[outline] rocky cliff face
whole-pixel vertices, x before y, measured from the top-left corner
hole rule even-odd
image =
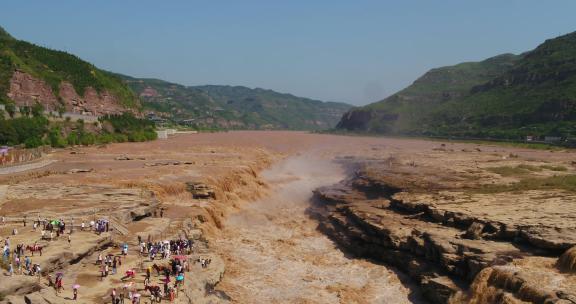
[[[17,106],[30,106],[38,102],[54,110],[55,110],[59,103],[51,87],[43,81],[35,78],[29,74],[19,71],[15,71],[10,81],[9,91],[7,94],[8,97],[15,101]]]
[[[106,91],[98,93],[93,87],[87,87],[83,96],[78,95],[72,84],[65,82],[60,83],[60,90],[57,98],[50,86],[44,81],[36,78],[22,71],[15,71],[10,81],[10,89],[7,96],[16,102],[16,106],[30,106],[38,102],[50,111],[56,111],[62,106],[66,112],[99,116],[107,114],[115,114],[127,111],[127,109],[121,105],[119,99],[115,96]]]
[[[393,265],[406,273],[418,283],[427,299],[434,303],[474,303],[478,304],[501,303],[576,303],[576,282],[572,275],[566,273],[574,270],[576,251],[569,250],[559,259],[560,255],[567,249],[576,245],[575,230],[565,227],[567,223],[551,221],[543,210],[539,223],[529,224],[523,223],[523,216],[509,216],[508,221],[499,221],[489,215],[489,211],[464,212],[459,210],[471,210],[462,202],[443,202],[421,193],[425,188],[428,193],[440,193],[450,190],[450,186],[443,186],[438,177],[444,178],[445,185],[461,183],[448,173],[444,176],[441,172],[424,168],[414,169],[413,164],[404,165],[394,164],[395,170],[390,170],[390,161],[373,162],[359,170],[351,179],[334,186],[315,190],[317,204],[311,210],[320,223],[319,227],[346,251],[352,254]]]
[[[38,102],[50,111],[61,110],[80,114],[99,115],[124,112],[129,109],[137,112],[141,107],[138,99],[130,89],[123,83],[121,79],[109,72],[100,69],[74,55],[61,51],[46,48],[14,38],[0,28],[0,103],[9,103],[13,101],[20,106],[31,106]]]

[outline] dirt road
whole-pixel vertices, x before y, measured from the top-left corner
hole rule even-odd
[[[217,249],[225,257],[227,264],[227,271],[224,279],[219,288],[226,292],[238,303],[411,303],[409,291],[400,281],[395,273],[385,267],[366,261],[348,258],[326,237],[316,230],[317,223],[306,214],[312,190],[320,186],[332,184],[344,178],[344,173],[341,167],[325,158],[314,157],[311,153],[291,157],[263,173],[266,180],[271,186],[273,194],[259,201],[247,205],[239,212],[229,217],[225,225],[223,236],[216,244]]]

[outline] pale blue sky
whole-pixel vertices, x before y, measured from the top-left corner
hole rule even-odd
[[[460,0],[336,1],[290,0],[180,1],[122,0],[74,1],[73,0],[4,1],[0,7],[0,24],[17,38],[73,53],[105,69],[138,77],[154,77],[188,85],[225,84],[267,88],[312,98],[363,104],[380,99],[406,86],[430,68],[466,61],[479,60],[505,52],[519,53],[533,48],[546,39],[576,30],[576,0],[492,0],[474,1]]]

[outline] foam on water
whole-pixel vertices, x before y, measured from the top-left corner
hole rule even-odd
[[[225,238],[216,242],[216,247],[227,260],[227,271],[221,288],[240,303],[410,303],[408,297],[409,291],[399,281],[395,274],[384,266],[373,264],[367,261],[347,258],[328,238],[315,229],[317,224],[305,214],[314,188],[335,183],[344,178],[344,170],[337,164],[310,154],[290,158],[265,172],[264,176],[273,189],[272,195],[247,205],[243,210],[231,216],[225,224]]]

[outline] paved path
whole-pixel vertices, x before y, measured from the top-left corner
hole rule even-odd
[[[36,162],[13,166],[4,168],[0,168],[0,175],[4,175],[17,173],[41,168],[49,165],[53,163],[57,162],[57,160],[49,159],[42,159],[44,160],[36,161]]]

